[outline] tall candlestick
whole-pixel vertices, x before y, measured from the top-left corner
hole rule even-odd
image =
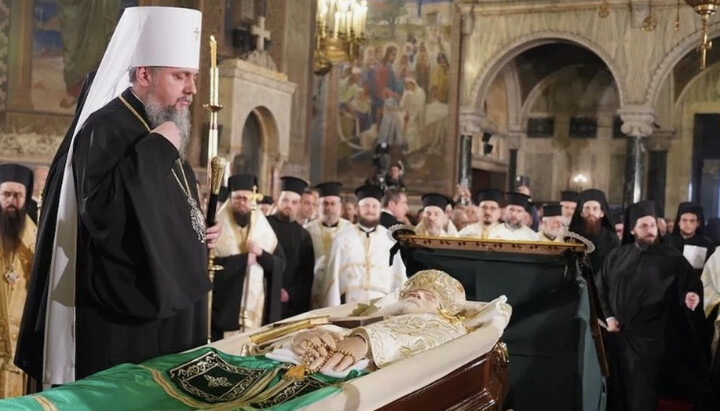
[[[338,33],[339,25],[341,17],[342,14],[340,12],[336,12],[334,17],[334,38],[336,38],[338,37]]]

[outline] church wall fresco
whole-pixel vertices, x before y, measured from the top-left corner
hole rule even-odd
[[[0,111],[5,110],[7,102],[8,78],[8,60],[10,20],[10,15],[9,0],[0,0]]]
[[[448,158],[447,145],[450,105],[450,81],[452,2],[448,0],[407,1],[403,0],[375,0],[369,2],[367,33],[368,40],[361,50],[359,59],[338,68],[337,99],[337,136],[326,135],[326,139],[335,137],[337,177],[349,186],[354,186],[373,176],[373,157],[379,150],[389,157],[392,165],[400,161],[404,168],[404,179],[409,191],[441,190],[445,184]],[[454,160],[454,152],[449,159]]]

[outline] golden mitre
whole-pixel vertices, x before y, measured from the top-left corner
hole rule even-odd
[[[466,301],[466,297],[464,288],[460,282],[443,271],[431,269],[419,271],[406,281],[400,293],[401,297],[410,291],[423,290],[428,291],[433,293],[440,303],[442,309],[451,315],[457,315],[465,309]]]

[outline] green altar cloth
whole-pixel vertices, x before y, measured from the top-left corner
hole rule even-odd
[[[500,295],[506,295],[513,308],[513,315],[503,335],[510,356],[508,370],[510,388],[503,406],[518,411],[601,411],[605,409],[605,381],[601,371],[590,327],[591,320],[588,285],[582,270],[581,255],[569,252],[546,255],[474,250],[470,246],[451,248],[434,248],[430,245],[422,246],[405,246],[401,250],[409,278],[415,272],[425,269],[440,269],[462,282],[469,300],[488,301]]]
[[[244,410],[267,409],[275,411],[294,410],[312,403],[342,390],[342,382],[360,376],[361,372],[353,371],[343,380],[316,374],[298,382],[285,381],[282,377],[289,365],[259,356],[242,357],[229,355],[208,347],[204,347],[189,352],[163,356],[138,364],[122,364],[75,382],[32,395],[0,401],[0,409],[5,410],[61,411],[130,410],[191,410],[196,409],[219,410]]]

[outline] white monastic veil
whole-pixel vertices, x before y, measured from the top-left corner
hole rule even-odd
[[[188,44],[188,32],[193,31],[196,41],[199,36],[201,16],[198,10],[158,7],[135,7],[125,9],[105,52],[78,119],[68,151],[60,194],[49,276],[48,302],[46,309],[46,327],[44,343],[43,385],[64,384],[75,380],[75,333],[76,255],[78,211],[72,164],[74,139],[90,115],[121,94],[129,85],[128,71],[133,66],[168,66],[197,68],[199,47],[193,52],[192,44]],[[167,57],[181,51],[185,54],[183,58]],[[163,38],[157,38],[160,33],[168,34]],[[196,20],[198,24],[186,24]],[[175,45],[171,39],[177,40]]]

